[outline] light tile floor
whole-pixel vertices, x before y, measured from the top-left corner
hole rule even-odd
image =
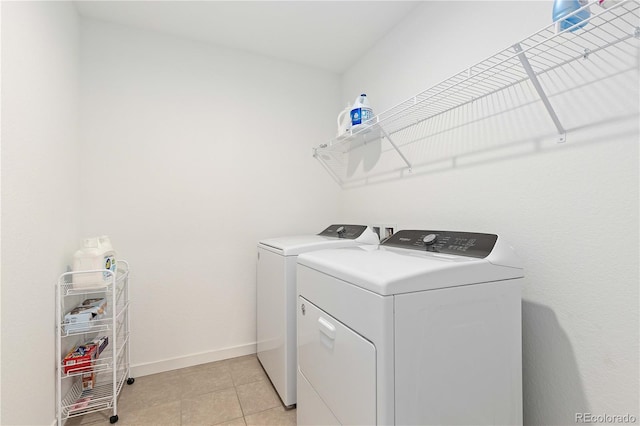
[[[255,355],[249,355],[243,357],[235,358],[158,374],[136,378],[133,385],[124,385],[118,401],[118,421],[115,426],[134,425],[183,426],[228,425],[296,425],[296,409],[285,410],[280,400]],[[108,425],[112,411],[103,411],[67,420],[66,425]]]

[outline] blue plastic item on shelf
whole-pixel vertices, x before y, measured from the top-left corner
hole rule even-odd
[[[352,129],[360,125],[373,118],[373,111],[369,104],[367,96],[364,93],[357,97],[355,102],[350,112],[351,121]]]
[[[553,10],[552,14],[554,22],[560,21],[560,31],[562,31],[570,28],[570,31],[574,31],[585,26],[591,15],[588,5],[588,0],[555,0],[553,6]],[[580,11],[564,19],[562,18],[580,9]]]

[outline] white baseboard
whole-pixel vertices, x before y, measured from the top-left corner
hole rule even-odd
[[[233,347],[212,351],[186,355],[181,357],[132,365],[131,368],[131,376],[135,378],[192,366],[232,358],[256,353],[256,343],[250,343]]]

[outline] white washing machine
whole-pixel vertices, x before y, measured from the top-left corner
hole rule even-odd
[[[403,230],[377,246],[325,250],[299,255],[297,269],[298,291],[298,401],[297,408],[298,424],[346,424],[449,425],[522,424],[521,325],[521,286],[523,271],[521,262],[509,245],[497,235],[459,232]]]
[[[376,245],[380,242],[377,235],[369,226],[359,225],[331,225],[317,235],[307,235],[266,239],[258,243],[257,281],[257,356],[286,407],[296,404],[296,260],[299,254],[322,249],[356,246],[365,244]]]

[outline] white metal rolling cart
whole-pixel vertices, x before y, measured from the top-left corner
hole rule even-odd
[[[56,341],[57,386],[56,390],[58,426],[62,426],[67,419],[103,410],[111,410],[110,423],[118,422],[117,399],[124,384],[132,385],[135,381],[130,375],[130,352],[129,341],[130,329],[129,306],[129,266],[126,261],[118,260],[115,273],[107,269],[64,273],[59,277],[56,287]]]

